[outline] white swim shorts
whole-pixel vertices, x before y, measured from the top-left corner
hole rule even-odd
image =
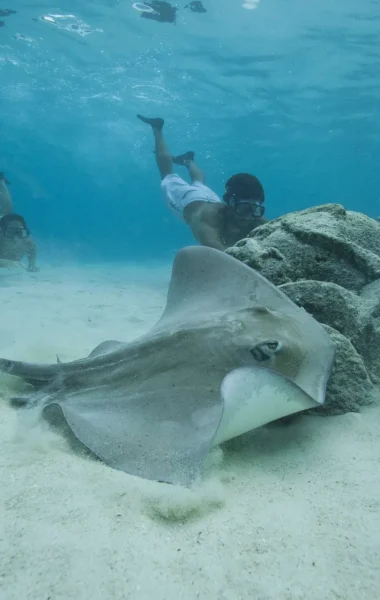
[[[165,202],[173,213],[177,215],[180,219],[184,220],[184,210],[186,206],[195,201],[201,201],[213,203],[222,203],[218,195],[205,185],[199,182],[195,182],[190,184],[176,174],[169,174],[161,181],[161,188]]]

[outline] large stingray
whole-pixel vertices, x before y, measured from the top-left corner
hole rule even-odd
[[[257,272],[224,253],[204,247],[191,247],[181,250],[175,258],[166,306],[162,317],[149,333],[130,343],[110,341],[102,343],[86,358],[63,364],[42,365],[0,359],[0,370],[22,378],[36,388],[28,400],[29,407],[39,407],[43,414],[53,405],[59,405],[70,428],[79,440],[110,466],[141,477],[189,486],[201,471],[203,461],[212,446],[284,416],[317,406],[324,402],[326,385],[333,364],[335,348],[327,334],[315,320]]]

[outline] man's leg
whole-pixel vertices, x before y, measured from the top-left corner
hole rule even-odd
[[[162,180],[168,175],[173,173],[173,159],[167,147],[162,131],[164,123],[164,120],[160,118],[148,118],[141,115],[136,116],[144,123],[151,125],[155,140],[155,149],[156,161]]]
[[[184,166],[188,169],[191,179],[192,184],[196,182],[204,183],[205,179],[204,174],[201,170],[196,164],[194,160],[195,156],[195,152],[189,151],[184,154],[173,158],[173,162],[179,165]]]

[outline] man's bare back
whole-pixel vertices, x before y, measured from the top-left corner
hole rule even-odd
[[[202,201],[195,201],[184,208],[184,218],[190,227],[195,238],[203,245],[223,250],[234,245],[235,243],[244,238],[254,229],[259,226],[264,224],[269,221],[262,217],[258,217],[249,221],[238,221],[234,212],[229,206],[222,204],[213,204]]]

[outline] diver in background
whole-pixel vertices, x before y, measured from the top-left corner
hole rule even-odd
[[[8,181],[2,172],[0,172],[0,267],[21,266],[21,260],[26,256],[28,261],[27,270],[31,272],[35,272],[39,270],[36,264],[36,246],[34,241],[30,237],[30,233],[24,218],[20,215],[13,213],[13,202],[7,186]]]
[[[264,191],[262,185],[255,176],[245,173],[238,173],[229,178],[225,185],[225,192],[223,196],[223,202],[211,189],[204,185],[204,175],[194,162],[194,152],[189,152],[173,158],[166,145],[163,134],[164,119],[158,118],[149,118],[137,115],[140,120],[152,127],[155,140],[155,151],[157,165],[161,175],[161,188],[166,202],[172,211],[189,225],[195,238],[202,245],[224,250],[245,237],[255,228],[267,222],[263,217],[264,211]],[[184,166],[188,169],[191,180],[191,185],[173,172],[173,163]]]
[[[1,218],[0,223],[0,266],[15,266],[11,263],[19,263],[20,267],[21,260],[26,256],[28,261],[27,270],[31,272],[37,272],[39,269],[36,264],[36,246],[34,242],[29,236],[29,230],[23,217],[14,213],[9,213]]]

